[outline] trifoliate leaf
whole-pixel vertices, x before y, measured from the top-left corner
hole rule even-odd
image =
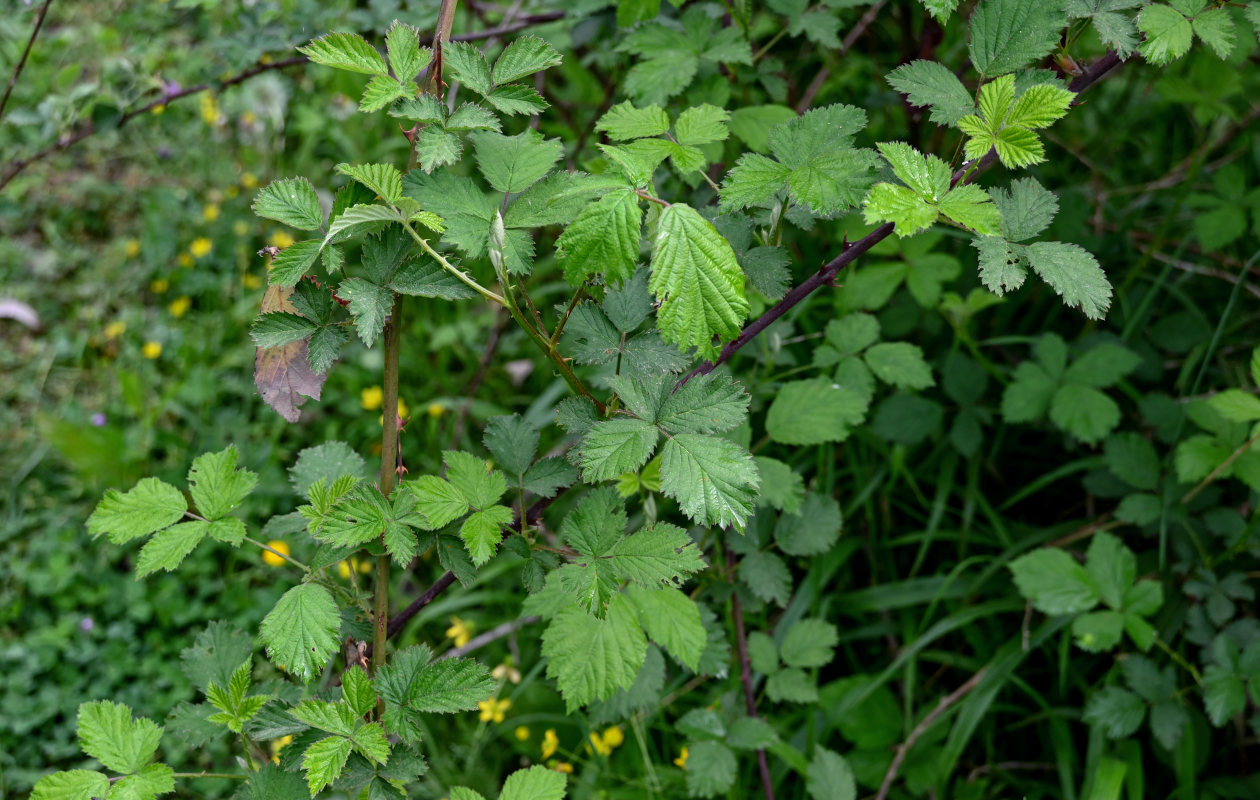
[[[306,55],[314,62],[322,65],[353,72],[372,75],[384,75],[389,71],[386,63],[377,50],[359,35],[352,33],[332,33],[313,40],[297,50]]]
[[[1092,609],[1099,600],[1098,588],[1085,569],[1066,552],[1056,548],[1045,548],[1020,556],[1009,565],[1019,592],[1040,611],[1050,615],[1059,615],[1075,613]]]
[[[592,275],[603,272],[609,284],[620,283],[632,275],[638,261],[642,213],[637,195],[628,191],[614,191],[587,206],[556,241],[557,254],[564,266],[566,280],[575,287]]]
[[[83,703],[79,708],[77,730],[83,752],[99,761],[107,768],[117,773],[126,774],[137,772],[152,758],[160,742],[163,728],[146,718],[133,719],[131,710],[128,706],[107,701]]]
[[[752,503],[759,480],[751,455],[736,443],[718,437],[684,433],[670,437],[662,449],[661,480],[663,493],[678,500],[680,508],[688,517],[700,524],[719,527],[730,525],[742,529],[747,518],[752,512]]]
[[[556,680],[569,712],[596,699],[609,699],[617,689],[630,688],[646,654],[646,640],[634,610],[626,599],[619,595],[609,603],[606,618],[598,619],[577,608],[566,609],[554,618],[543,635],[542,653],[548,659],[547,674]]]
[[[336,604],[327,590],[317,584],[305,583],[288,590],[261,623],[260,639],[266,647],[269,658],[278,666],[306,683],[314,677],[317,670],[322,669],[337,648],[340,619]]]
[[[1059,44],[1060,34],[1067,22],[1061,3],[1048,3],[1037,0],[983,0],[971,15],[969,48],[973,65],[983,76],[992,77],[1015,71],[1041,59],[1053,51]]]
[[[717,232],[713,225],[690,206],[674,204],[661,211],[654,242],[649,287],[659,302],[658,325],[665,340],[679,345],[682,350],[695,345],[704,353],[714,350],[713,338],[730,339],[736,335],[749,310],[744,291],[744,278],[729,243]]]
[[[470,134],[476,149],[476,159],[480,170],[488,182],[498,191],[512,193],[521,192],[543,177],[559,159],[564,152],[559,139],[546,140],[536,131],[528,129],[514,136],[507,136],[489,131]]]
[[[447,478],[453,486],[461,492],[469,504],[478,509],[488,508],[496,503],[506,490],[506,481],[503,473],[493,469],[486,461],[471,454],[453,451],[443,451],[443,459],[448,469]]]
[[[974,111],[975,102],[971,94],[953,72],[939,62],[918,60],[897,68],[887,76],[888,83],[896,90],[906,95],[910,105],[931,108],[929,120],[938,124],[954,125],[960,118]]]
[[[562,59],[559,53],[548,43],[542,39],[534,36],[523,36],[513,41],[501,54],[493,67],[492,76],[494,84],[504,84],[560,64]]]
[[[444,68],[467,87],[485,97],[491,92],[492,80],[490,67],[479,48],[469,43],[452,41],[443,42],[442,55]]]
[[[312,184],[306,178],[293,178],[274,181],[260,191],[253,202],[252,209],[256,215],[277,221],[300,230],[314,230],[320,228],[323,223],[323,216],[318,197]]]
[[[113,489],[108,490],[87,521],[88,532],[94,537],[105,533],[113,544],[123,544],[133,539],[144,536],[172,525],[183,517],[188,508],[183,495],[174,487],[155,478],[144,478],[125,494]]]

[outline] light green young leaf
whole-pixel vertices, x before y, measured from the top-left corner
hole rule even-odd
[[[627,588],[626,597],[638,611],[640,623],[649,638],[667,650],[673,657],[693,671],[698,669],[699,660],[707,643],[707,634],[702,623],[699,609],[695,601],[676,588],[664,588],[648,589],[632,584]]]
[[[660,106],[652,105],[642,108],[636,108],[629,100],[610,108],[597,122],[595,130],[606,133],[612,141],[625,141],[638,138],[658,136],[667,132],[670,126],[670,116]]]
[[[529,768],[516,771],[506,779],[499,800],[563,800],[566,793],[566,780],[564,774],[541,765],[536,765]]]
[[[671,436],[662,450],[661,481],[663,493],[679,501],[680,510],[697,523],[718,527],[731,525],[741,530],[752,511],[752,504],[759,479],[752,457],[745,449],[727,439],[688,433]]]
[[[263,620],[260,627],[260,639],[266,647],[269,658],[278,666],[306,683],[314,677],[317,670],[322,669],[338,646],[338,632],[340,628],[340,618],[335,601],[326,589],[316,584],[308,583],[296,586],[285,593],[274,608]]]
[[[1094,581],[1082,566],[1075,561],[1067,552],[1056,548],[1044,548],[1026,554],[1014,560],[1009,566],[1020,593],[1040,611],[1050,615],[1061,615],[1090,610],[1099,602],[1099,591]]]
[[[314,742],[305,752],[302,763],[302,768],[306,773],[312,798],[326,786],[332,784],[341,775],[353,746],[349,739],[338,736],[331,736]]]
[[[900,237],[910,236],[932,226],[939,216],[939,208],[924,201],[910,189],[888,183],[880,183],[873,186],[865,201],[863,209],[863,218],[869,224],[893,222],[895,233]]]
[[[570,713],[595,699],[608,699],[619,689],[630,688],[646,655],[646,640],[632,607],[623,596],[617,595],[609,604],[606,618],[598,619],[575,607],[561,612],[552,621],[543,635],[542,653],[548,660],[547,675],[555,679]]]
[[[1000,228],[1000,212],[983,189],[971,184],[957,186],[949,191],[942,199],[939,204],[940,211],[951,220],[981,235],[993,235],[998,233]]]
[[[289,713],[301,722],[311,727],[337,735],[350,736],[356,727],[358,715],[345,703],[338,703],[319,700],[307,700],[290,709]]]
[[[763,155],[752,153],[745,153],[727,174],[723,181],[720,206],[723,211],[731,211],[768,203],[778,191],[784,188],[791,171],[788,167]]]
[[[478,47],[466,42],[448,41],[443,43],[442,54],[445,69],[466,86],[481,95],[486,96],[490,94],[492,86],[491,70],[484,56]]]
[[[245,469],[237,469],[238,451],[233,444],[221,451],[203,454],[195,459],[187,476],[193,501],[202,516],[211,521],[220,519],[230,513],[244,500],[257,484],[257,474]]]
[[[418,33],[414,28],[396,20],[386,34],[387,51],[390,65],[395,77],[400,81],[411,81],[432,61],[432,52],[427,48],[420,48],[418,41]]]
[[[522,191],[546,175],[563,154],[563,147],[558,139],[545,140],[538,132],[528,129],[514,136],[506,136],[492,131],[478,132],[470,135],[476,149],[476,159],[480,170],[488,182],[500,192],[514,193]]]
[[[618,538],[611,550],[613,570],[619,579],[633,581],[646,587],[679,586],[686,576],[702,570],[704,563],[701,552],[689,535],[680,528],[664,523],[656,523],[631,536]]]
[[[866,352],[864,358],[872,373],[882,381],[898,388],[917,390],[926,389],[936,384],[930,368],[924,359],[921,349],[915,345],[904,342],[886,342],[872,345]]]
[[[547,109],[549,105],[534,88],[516,84],[496,87],[486,98],[487,102],[500,112],[509,116],[537,114]]]
[[[493,469],[488,462],[471,454],[454,451],[443,451],[443,459],[448,469],[447,478],[453,486],[461,492],[469,504],[478,509],[484,509],[494,505],[506,490],[506,480],[502,472]]]
[[[603,272],[609,284],[618,284],[633,275],[639,252],[642,213],[637,195],[629,191],[614,191],[589,204],[566,229],[556,242],[557,254],[564,266],[565,278],[573,286],[581,285],[589,276]]]
[[[298,51],[308,56],[313,62],[338,69],[369,75],[384,75],[389,71],[386,63],[377,50],[357,33],[332,33],[313,40],[303,47],[297,47]]]
[[[108,800],[154,800],[157,796],[171,793],[175,789],[174,772],[170,766],[161,763],[147,764],[137,772],[126,776],[114,782],[107,796]]]
[[[475,566],[481,567],[494,555],[503,536],[501,528],[511,524],[514,514],[507,506],[495,505],[473,513],[463,523],[460,530],[460,536],[467,548]]]
[[[709,104],[704,104],[684,110],[679,116],[675,124],[675,137],[680,144],[695,146],[723,141],[729,137],[728,121],[731,114],[725,110]]]
[[[366,113],[371,113],[385,108],[398,100],[410,97],[415,94],[416,88],[411,82],[403,83],[388,75],[377,75],[372,78],[366,86],[359,105],[359,111]]]
[[[342,674],[342,699],[356,717],[362,717],[366,715],[376,706],[377,696],[372,686],[372,681],[359,665],[354,665]]]
[[[88,532],[94,537],[106,533],[113,544],[122,544],[170,526],[182,518],[187,510],[187,504],[182,494],[174,487],[155,478],[143,478],[127,493],[121,493],[114,489],[108,490],[87,521]]]
[[[929,121],[939,124],[955,125],[959,119],[973,111],[976,104],[971,94],[953,72],[939,62],[919,60],[900,66],[886,77],[889,83],[895,90],[906,95],[910,105],[931,108]]]
[[[894,141],[878,143],[877,148],[892,167],[896,176],[900,180],[916,194],[929,202],[936,203],[950,190],[951,173],[948,165],[937,157],[930,155],[925,156],[908,144]]]
[[[560,64],[562,59],[559,53],[548,43],[542,39],[534,36],[522,36],[511,43],[498,58],[493,68],[492,79],[494,84],[504,84]]]
[[[175,570],[209,532],[211,527],[208,523],[197,520],[177,524],[159,531],[145,544],[140,553],[136,567],[136,578],[142,578],[160,569],[168,571]]]
[[[320,228],[323,223],[323,216],[318,197],[312,184],[305,178],[278,179],[260,190],[251,207],[256,215],[277,221],[300,230],[314,230]]]
[[[384,729],[380,723],[373,722],[361,726],[349,736],[354,750],[372,762],[378,764],[385,764],[389,761],[390,745]]]
[[[1218,7],[1201,12],[1195,15],[1191,23],[1192,28],[1196,36],[1211,48],[1219,58],[1226,59],[1232,51],[1235,43],[1236,33],[1233,21],[1227,8]]]
[[[339,173],[350,177],[377,194],[381,199],[390,204],[397,204],[402,196],[402,175],[395,166],[388,164],[367,164],[353,165],[346,163],[340,163],[334,169]]]
[[[1017,70],[1039,60],[1053,51],[1059,42],[1060,34],[1066,23],[1062,3],[1047,3],[1040,0],[982,0],[971,16],[970,27],[969,48],[973,65],[984,76],[993,77]]]
[[[1163,65],[1179,58],[1188,52],[1193,39],[1193,29],[1191,23],[1181,13],[1166,5],[1152,4],[1144,7],[1137,17],[1137,26],[1146,38],[1138,48],[1144,58],[1156,65]]]
[[[43,777],[35,784],[30,800],[91,800],[105,796],[111,786],[108,776],[100,772],[78,769],[52,773]]]
[[[81,747],[86,754],[98,760],[107,768],[117,773],[128,774],[139,771],[154,755],[162,736],[163,728],[146,718],[133,719],[131,710],[128,706],[107,701],[96,701],[79,705],[77,732]]]
[[[426,475],[404,483],[404,488],[413,494],[417,502],[417,510],[428,522],[428,528],[432,530],[439,529],[458,519],[468,512],[470,504],[462,492],[447,481],[437,476]]]
[[[714,351],[713,338],[729,339],[737,335],[750,309],[744,293],[744,276],[728,241],[692,207],[674,203],[661,212],[654,242],[649,287],[659,302],[658,325],[664,339],[679,345],[682,350],[695,345],[704,354]]]

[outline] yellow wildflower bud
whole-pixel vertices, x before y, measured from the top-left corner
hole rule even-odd
[[[452,639],[456,647],[462,647],[468,643],[472,637],[473,625],[464,621],[455,615],[449,618],[451,625],[445,632],[446,637]]]
[[[252,189],[256,187],[258,183],[256,176],[252,173],[246,172],[241,175],[241,186],[247,189]]]
[[[242,278],[242,283],[246,289],[254,290],[259,288],[262,286],[262,282],[261,278],[252,274],[245,274]]]
[[[176,318],[182,317],[189,309],[191,305],[191,299],[187,296],[182,296],[168,304],[168,309],[171,315]]]
[[[152,281],[149,286],[150,291],[156,294],[162,294],[169,290],[169,281],[163,278],[159,278]]]
[[[680,752],[680,756],[674,759],[673,763],[680,768],[685,769],[689,753],[687,746],[683,746]]]
[[[152,359],[156,359],[162,354],[162,346],[159,342],[153,341],[146,341],[142,348],[142,352],[145,358],[152,360]]]
[[[541,756],[544,761],[550,758],[557,751],[559,743],[555,729],[547,729],[544,734],[541,749]]]
[[[484,722],[502,723],[505,718],[505,713],[512,705],[511,700],[507,699],[497,699],[491,698],[490,700],[478,702],[479,715],[479,719]]]
[[[514,732],[515,737],[520,741],[527,741],[530,737],[531,734],[529,728],[525,726],[518,726]]]
[[[381,387],[377,386],[373,386],[361,390],[361,405],[364,410],[375,410],[381,407],[383,403],[383,391]]]
[[[151,112],[152,114],[157,115],[163,114],[166,109],[166,104],[159,104],[152,107]]]
[[[250,229],[248,223],[242,220],[237,220],[233,225],[233,233],[239,237],[243,237],[247,235]]]
[[[553,768],[555,771],[566,774],[572,774],[574,770],[573,766],[567,762],[557,762]]]
[[[211,252],[213,245],[212,241],[205,237],[199,237],[192,242],[189,249],[190,254],[198,259],[203,258]]]
[[[280,566],[285,563],[285,559],[273,552],[265,550],[262,555],[264,563],[270,566]],[[267,542],[267,546],[276,551],[285,555],[290,555],[290,549],[287,543],[281,540],[274,540]]]
[[[429,416],[435,418],[442,416],[445,413],[446,409],[443,404],[436,402],[432,402],[427,407],[426,411]]]
[[[125,244],[125,255],[129,258],[134,258],[139,254],[141,249],[139,241],[133,238],[127,240]]]
[[[214,222],[220,217],[220,207],[216,204],[211,203],[204,206],[202,212],[203,220],[207,222]]]
[[[269,239],[269,244],[276,247],[283,249],[293,244],[295,240],[288,232],[281,230],[274,231]]]
[[[115,321],[106,325],[103,332],[107,340],[111,340],[120,336],[126,331],[127,327],[126,323],[122,321]]]

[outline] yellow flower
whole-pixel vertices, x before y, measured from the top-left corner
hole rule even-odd
[[[269,244],[276,247],[283,249],[293,244],[295,240],[288,232],[281,230],[274,231],[269,239]]]
[[[505,713],[512,705],[511,700],[505,699],[500,700],[492,698],[486,701],[482,701],[477,704],[480,711],[479,719],[484,722],[502,723],[505,718]]]
[[[455,615],[450,618],[451,625],[445,632],[446,637],[452,639],[456,647],[462,647],[468,643],[472,637],[473,625],[465,622]]]
[[[491,672],[491,676],[497,680],[504,681],[509,681],[515,684],[519,684],[522,679],[521,673],[514,666],[510,661],[497,665]]]
[[[245,274],[242,278],[242,282],[245,288],[252,290],[260,288],[262,285],[262,280],[257,276],[250,274]]]
[[[442,416],[446,412],[446,407],[442,404],[438,402],[432,402],[427,406],[426,411],[429,416],[435,418]]]
[[[127,240],[125,244],[125,255],[129,258],[134,258],[139,254],[141,249],[139,241],[133,238]]]
[[[550,758],[556,751],[559,744],[558,737],[554,729],[547,729],[544,734],[541,749],[541,754],[544,761]]]
[[[246,125],[253,125],[257,120],[257,116],[254,112],[247,110],[241,114],[241,122]]]
[[[397,413],[399,418],[405,418],[409,417],[409,409],[402,397],[398,398],[398,408]]]
[[[258,183],[256,176],[252,173],[246,172],[241,175],[241,186],[247,189],[252,189],[256,187]]]
[[[248,223],[242,220],[238,220],[233,225],[233,233],[239,237],[245,237],[249,232],[249,227]]]
[[[673,763],[680,768],[685,769],[689,754],[688,748],[684,745],[681,749],[679,757],[673,759]]]
[[[153,341],[146,341],[142,348],[142,352],[145,358],[150,359],[156,359],[162,354],[162,346],[159,342]]]
[[[150,291],[156,294],[162,294],[169,290],[169,281],[163,278],[159,278],[152,281],[149,286]]]
[[[383,391],[381,387],[377,386],[373,386],[361,390],[361,405],[364,410],[374,410],[380,408],[383,403]]]
[[[213,245],[212,241],[205,237],[199,237],[190,244],[189,253],[197,259],[203,258],[211,252]]]
[[[111,340],[120,336],[126,331],[127,327],[126,323],[122,321],[115,321],[106,325],[104,329],[104,334],[107,340]]]
[[[362,562],[352,557],[348,562],[345,560],[338,562],[337,567],[339,576],[344,579],[349,579],[352,569],[361,574],[365,574],[371,571],[372,567],[371,563],[366,561]]]
[[[214,222],[220,217],[220,209],[218,205],[213,203],[204,205],[202,214],[203,220],[207,222]]]
[[[613,726],[605,730],[602,734],[597,732],[592,732],[589,737],[592,746],[597,753],[606,757],[610,755],[613,749],[621,745],[624,741],[624,735],[619,727]]]
[[[165,104],[158,104],[151,109],[151,114],[158,115],[163,114],[166,109]]]
[[[168,309],[171,315],[176,318],[182,317],[189,309],[191,305],[191,299],[187,296],[182,296],[168,304]]]
[[[279,764],[279,751],[293,741],[293,735],[286,735],[273,741],[270,746],[273,763]]]
[[[200,114],[204,122],[212,125],[216,123],[219,119],[220,114],[218,104],[216,99],[211,93],[203,93],[200,99]]]
[[[515,737],[520,741],[527,741],[530,737],[531,734],[529,728],[525,726],[518,726],[514,732]]]
[[[265,550],[262,555],[264,563],[270,566],[280,566],[285,563],[285,559],[275,553]],[[267,546],[276,551],[285,555],[290,555],[290,549],[286,542],[278,540],[267,541]]]
[[[194,265],[194,259],[187,253],[180,253],[177,258],[177,262],[181,267],[188,268]]]
[[[566,774],[572,774],[574,770],[573,766],[567,762],[557,762],[553,768],[555,771]]]

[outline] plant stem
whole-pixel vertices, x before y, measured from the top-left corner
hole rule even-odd
[[[23,70],[32,47],[42,27],[48,10],[52,0],[45,0],[37,13],[34,27],[21,56],[16,64],[3,95],[0,99],[0,118],[4,117],[3,113],[12,92]]]
[[[565,310],[550,340],[550,345],[553,349],[557,344],[571,314],[580,300],[583,296],[585,292],[585,286],[579,286]]]
[[[201,773],[173,773],[171,777],[176,778],[210,778],[237,780],[246,781],[249,776],[245,775],[225,773],[199,772]]]
[[[507,301],[501,296],[482,286],[457,267],[453,265],[438,251],[431,246],[426,239],[422,238],[409,223],[403,221],[403,227],[410,234],[426,253],[436,260],[443,268],[469,287],[488,300],[502,306],[507,306]]]
[[[743,687],[748,717],[757,718],[757,712],[751,672],[751,666],[741,601],[737,589],[732,595],[732,615],[736,631],[737,647],[740,666],[740,676]],[[767,758],[764,748],[756,750],[764,797],[768,800],[774,800],[775,796]],[[735,568],[734,552],[727,549],[727,569],[733,572]]]
[[[398,474],[399,440],[398,399],[399,389],[399,355],[401,335],[401,296],[395,296],[392,312],[386,324],[383,337],[385,358],[383,382],[384,397],[381,460],[379,487],[382,494],[388,499],[396,486]],[[390,557],[386,552],[377,558],[375,595],[373,621],[374,631],[374,644],[371,663],[373,674],[386,663],[388,627],[388,600]]]
[[[246,535],[243,540],[281,558],[306,572],[310,572],[310,568],[301,562],[282,552]]]

